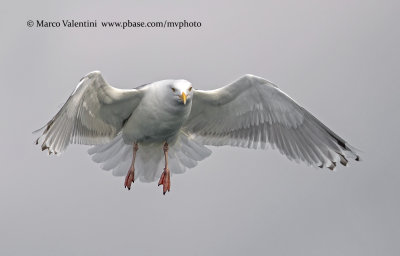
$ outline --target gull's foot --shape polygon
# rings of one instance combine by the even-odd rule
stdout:
[[[163,193],[165,196],[165,193],[170,191],[170,170],[168,168],[164,168],[164,171],[161,176],[159,181],[158,186],[163,185]]]
[[[125,188],[129,188],[127,189],[130,190],[132,182],[133,184],[134,182],[134,170],[135,170],[133,166],[131,166],[126,176],[124,186],[125,184]]]

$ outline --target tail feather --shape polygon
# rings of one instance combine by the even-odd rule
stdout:
[[[92,157],[93,161],[101,164],[101,168],[108,171],[111,170],[114,176],[122,176],[126,175],[132,160],[132,145],[125,144],[120,133],[110,143],[94,146],[87,151]],[[183,133],[180,133],[175,143],[169,145],[169,151],[168,155],[169,167],[172,173],[184,173],[187,169],[195,167],[197,163],[210,155],[211,151],[200,143]],[[135,180],[138,179],[143,182],[153,182],[159,178],[164,168],[164,157],[162,148],[162,144],[150,144],[140,145],[136,155],[135,164]]]
[[[102,163],[106,160],[107,160],[116,155],[116,152],[122,148],[124,144],[122,140],[118,138],[121,136],[118,136],[110,142],[109,143],[95,146],[89,149],[88,153],[91,155],[95,153],[96,153],[92,158],[93,161],[97,163]]]
[[[121,156],[122,161],[121,161],[119,165],[115,167],[112,171],[112,175],[115,176],[125,176],[130,167],[131,163],[131,157],[128,156],[132,156],[132,150],[126,150]]]

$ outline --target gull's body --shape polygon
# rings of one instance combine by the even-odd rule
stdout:
[[[129,144],[135,142],[143,144],[154,143],[171,142],[175,140],[178,133],[184,122],[189,116],[191,108],[191,103],[183,104],[179,99],[179,97],[168,100],[164,95],[168,95],[171,90],[169,85],[175,83],[178,85],[190,85],[190,83],[185,80],[179,80],[175,81],[171,80],[165,80],[143,86],[139,89],[142,90],[144,95],[140,103],[127,121],[122,130],[124,142]],[[142,120],[139,122],[136,120]]]
[[[262,78],[251,75],[246,75],[229,85],[212,91],[204,91],[192,89],[192,84],[185,80],[163,80],[128,90],[117,89],[107,84],[99,72],[94,71],[84,77],[56,116],[41,129],[43,133],[37,141],[43,150],[48,149],[50,154],[63,152],[70,143],[94,145],[89,151],[95,162],[101,163],[104,170],[113,170],[113,174],[119,176],[126,174],[125,186],[129,188],[135,179],[150,182],[160,178],[159,185],[162,184],[164,193],[170,189],[170,170],[174,173],[182,173],[188,168],[193,168],[199,162],[212,153],[205,145],[221,146],[226,145],[264,149],[268,144],[277,149],[291,160],[302,161],[313,166],[335,168],[337,161],[346,166],[349,158],[353,158],[358,161],[359,157],[350,145],[274,85]],[[162,172],[162,163],[166,164]]]

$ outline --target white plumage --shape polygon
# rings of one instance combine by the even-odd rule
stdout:
[[[193,168],[199,162],[212,153],[205,145],[223,146],[227,145],[251,148],[266,148],[268,144],[277,149],[291,160],[302,161],[310,165],[333,169],[338,161],[346,166],[349,158],[360,160],[354,148],[328,128],[273,84],[262,78],[251,75],[246,75],[226,86],[215,90],[205,91],[192,89],[191,84],[185,80],[164,80],[128,90],[121,90],[108,85],[99,71],[89,73],[83,78],[64,105],[51,121],[38,131],[42,133],[36,143],[41,145],[42,149],[57,154],[62,152],[72,143],[94,145],[89,152],[95,162],[101,163],[104,170],[112,170],[113,176],[125,175],[131,163],[134,143],[139,143],[135,164],[135,178],[147,182],[155,181],[162,174],[163,154],[163,145],[166,141],[169,145],[168,165],[173,173],[182,173],[188,168]]]

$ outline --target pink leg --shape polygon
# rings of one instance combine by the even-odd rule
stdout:
[[[125,188],[128,188],[129,191],[131,187],[131,185],[134,181],[134,173],[135,169],[134,166],[136,155],[137,150],[138,152],[138,148],[139,148],[137,143],[134,143],[133,148],[133,155],[132,162],[130,168],[127,173],[124,185],[125,185]]]
[[[158,186],[163,185],[163,193],[165,196],[165,193],[170,191],[170,184],[171,186],[170,177],[170,171],[168,168],[168,145],[166,141],[163,147],[165,159],[165,166],[164,171],[161,176],[159,181]]]

